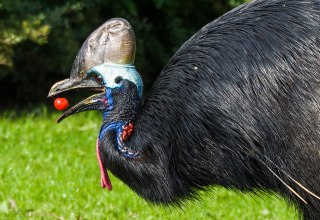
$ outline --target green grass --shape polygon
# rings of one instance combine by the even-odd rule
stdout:
[[[220,188],[214,188],[209,194],[202,196],[202,200],[186,204],[184,208],[165,208],[148,204],[117,179],[111,176],[114,189],[110,192],[100,188],[100,175],[95,153],[95,142],[101,120],[99,116],[93,113],[84,113],[71,117],[59,124],[54,123],[59,114],[47,113],[45,108],[17,117],[11,112],[3,113],[0,117],[0,219],[181,219],[271,219],[298,219],[294,208],[287,206],[285,202],[275,196],[264,195],[260,197],[252,195],[243,195]]]

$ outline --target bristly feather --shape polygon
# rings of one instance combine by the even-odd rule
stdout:
[[[203,189],[207,186],[216,185],[247,191],[259,189],[277,192],[297,205],[305,219],[317,219],[320,215],[320,135],[319,124],[320,102],[320,0],[257,0],[239,7],[207,25],[198,32],[180,48],[160,74],[144,104],[135,106],[131,111],[136,113],[129,118],[127,113],[112,114],[105,123],[118,120],[134,120],[135,130],[124,146],[135,152],[142,152],[143,158],[127,158],[117,151],[115,145],[116,132],[109,132],[103,138],[103,159],[106,167],[140,195],[149,201],[167,204],[178,203],[183,199],[193,197],[198,189]],[[114,94],[119,106],[134,106],[132,99],[122,101],[118,94]],[[120,111],[120,107],[113,111]]]

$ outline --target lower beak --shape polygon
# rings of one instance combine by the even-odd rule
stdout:
[[[101,94],[96,94],[89,97],[85,99],[69,109],[65,112],[57,119],[57,123],[61,122],[62,120],[71,115],[77,113],[90,110],[102,110],[101,107],[107,105],[107,102],[105,98],[105,93],[99,93]]]

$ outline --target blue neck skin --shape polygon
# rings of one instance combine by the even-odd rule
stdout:
[[[125,157],[132,158],[137,158],[141,157],[140,153],[138,152],[132,152],[124,146],[124,144],[121,136],[122,136],[123,129],[127,122],[125,121],[118,121],[114,122],[110,122],[106,124],[105,124],[101,127],[100,132],[98,138],[99,139],[99,143],[101,143],[103,138],[106,134],[106,133],[111,131],[114,130],[116,131],[116,137],[115,144],[117,151],[122,153]],[[109,114],[109,113],[113,108],[113,104],[112,89],[108,88],[106,88],[106,95],[107,107],[106,111],[103,112],[103,118],[105,121]]]
[[[119,64],[105,63],[98,66],[93,67],[90,71],[87,72],[87,76],[93,73],[100,75],[103,79],[103,83],[106,89],[106,101],[107,107],[103,113],[103,118],[105,122],[109,116],[109,112],[113,110],[114,106],[112,93],[112,89],[119,87],[119,85],[115,82],[115,78],[120,77],[128,80],[132,82],[136,85],[138,93],[139,98],[142,99],[142,95],[143,85],[142,80],[139,74],[133,65],[125,64]],[[116,149],[124,155],[124,156],[133,158],[140,157],[140,152],[132,152],[127,148],[122,145],[124,145],[122,137],[124,127],[130,122],[126,121],[116,121],[114,122],[110,122],[102,126],[98,138],[100,143],[107,132],[114,130],[116,131]]]

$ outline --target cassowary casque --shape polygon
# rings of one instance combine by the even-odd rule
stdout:
[[[132,28],[128,22],[119,18],[109,20],[91,34],[80,49],[72,68],[70,78],[57,83],[50,90],[49,97],[55,97],[69,90],[84,88],[95,90],[97,94],[87,98],[69,109],[57,120],[60,121],[72,114],[88,110],[97,110],[102,112],[103,120],[96,146],[98,161],[100,166],[102,186],[111,189],[111,185],[107,172],[109,170],[145,199],[156,203],[167,204],[178,203],[183,199],[194,198],[198,190],[202,190],[211,185],[221,185],[228,188],[244,191],[263,190],[276,192],[297,206],[305,219],[316,219],[320,218],[320,70],[320,0],[256,0],[235,9],[203,27],[178,50],[159,75],[148,96],[143,100],[143,86],[141,78],[134,66],[135,40]]]

